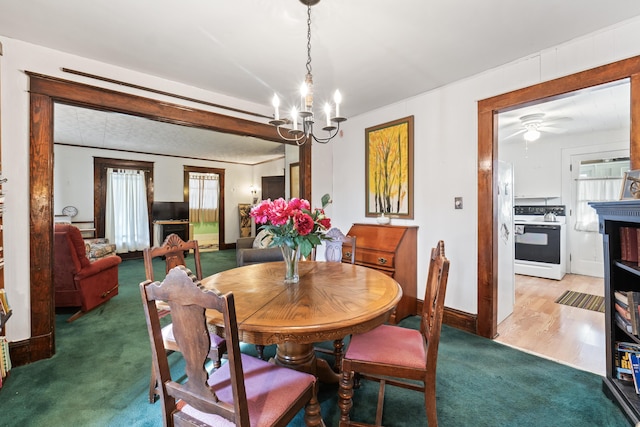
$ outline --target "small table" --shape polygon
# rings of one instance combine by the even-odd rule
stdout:
[[[234,294],[240,340],[257,345],[277,344],[275,360],[278,364],[314,374],[323,382],[335,382],[338,378],[324,359],[317,359],[313,347],[316,342],[342,339],[350,334],[366,332],[386,322],[402,297],[401,287],[394,279],[376,270],[345,263],[329,262],[302,261],[299,265],[300,282],[296,284],[284,284],[284,262],[275,262],[249,265],[221,272],[204,279],[201,284],[206,288]],[[218,312],[210,312],[209,322],[219,328],[224,325]]]

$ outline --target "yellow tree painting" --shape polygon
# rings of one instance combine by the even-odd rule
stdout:
[[[405,118],[365,129],[366,139],[366,216],[377,216],[383,213],[390,216],[413,219],[413,115]]]

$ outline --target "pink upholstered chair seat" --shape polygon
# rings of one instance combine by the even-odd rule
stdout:
[[[309,385],[314,383],[314,377],[308,374],[296,371],[288,368],[275,366],[267,362],[242,353],[242,362],[251,427],[268,426],[273,425],[286,408],[292,405]],[[231,387],[229,364],[225,363],[209,377],[209,384],[222,402],[233,404],[233,393]],[[234,425],[222,417],[202,412],[185,404],[181,409],[185,413],[207,425],[222,426]]]
[[[422,335],[419,330],[387,325],[382,325],[370,331],[362,334],[353,335],[346,353],[345,357],[352,360],[365,361],[391,365],[396,365],[418,369],[425,369],[426,355]]]
[[[163,341],[166,348],[171,350],[175,347],[177,348],[173,351],[179,351],[174,335],[173,330],[173,325],[172,323],[163,327],[162,330]],[[214,333],[210,333],[211,347],[214,348],[219,348],[225,340]]]

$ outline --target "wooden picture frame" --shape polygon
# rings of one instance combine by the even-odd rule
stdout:
[[[251,204],[240,203],[242,204],[238,204],[239,220],[239,225],[240,237],[247,237],[251,236],[252,227],[251,216],[250,218]]]
[[[289,181],[290,185],[289,198],[300,198],[300,175],[299,177],[300,166],[299,162],[289,164]]]
[[[408,116],[397,120],[371,127],[365,129],[365,191],[366,199],[365,208],[367,217],[378,217],[383,211],[386,216],[408,219],[414,219],[413,204],[413,173],[414,153],[413,148],[414,116]]]
[[[622,185],[620,196],[620,200],[640,199],[640,170],[630,170],[632,171],[625,172]]]

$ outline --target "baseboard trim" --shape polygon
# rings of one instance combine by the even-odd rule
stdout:
[[[16,367],[26,365],[36,361],[52,357],[54,354],[53,342],[51,333],[43,336],[35,337],[20,341],[13,341],[9,343],[9,348],[12,365],[12,367]]]
[[[455,309],[447,307],[444,307],[443,319],[443,323],[447,325],[473,334],[477,334],[477,315],[465,312]],[[423,304],[423,300],[417,300],[417,312],[422,313]]]

